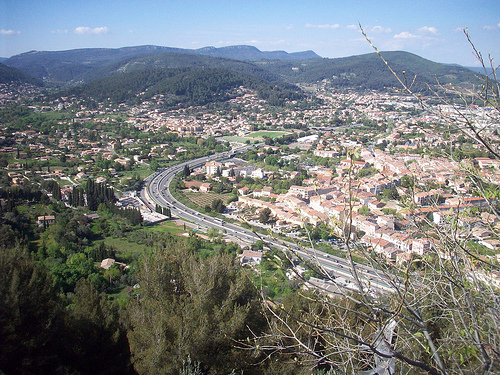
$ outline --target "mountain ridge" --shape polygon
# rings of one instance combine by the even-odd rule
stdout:
[[[102,48],[89,48],[60,51],[31,51],[14,56],[4,61],[5,64],[18,69],[46,83],[54,84],[60,87],[69,87],[82,84],[93,80],[142,69],[164,69],[190,67],[223,68],[242,73],[250,74],[266,81],[282,81],[293,84],[303,83],[312,84],[322,82],[336,89],[377,90],[386,90],[400,85],[396,79],[376,53],[371,53],[331,59],[319,57],[312,51],[290,53],[283,51],[261,51],[254,46],[242,45],[222,47],[218,48],[211,46],[190,50],[180,48],[145,45],[125,47],[116,49]],[[440,64],[405,51],[381,51],[400,79],[413,82],[413,88],[422,92],[429,90],[429,86],[448,84],[470,88],[482,84],[480,76],[468,68],[452,64]]]
[[[308,83],[327,82],[337,88],[356,87],[360,89],[377,90],[401,86],[392,73],[386,66],[378,54],[372,53],[332,59],[327,58],[306,60],[286,61],[263,61],[255,63],[291,83]],[[402,81],[412,82],[413,88],[419,90],[428,90],[428,85],[450,84],[468,87],[482,83],[476,72],[461,66],[437,63],[412,53],[404,51],[382,51],[381,54]]]
[[[291,60],[299,58],[318,58],[319,56],[312,51],[289,53],[282,51],[261,51],[255,47],[246,45],[238,46],[231,46],[218,48],[214,47],[204,47],[200,49],[188,49],[147,45],[116,48],[87,48],[57,51],[30,51],[16,55],[4,60],[4,64],[21,70],[39,79],[50,82],[59,82],[78,81],[92,70],[127,59],[165,53],[180,53],[200,55],[250,61],[255,60],[265,60],[276,59]]]

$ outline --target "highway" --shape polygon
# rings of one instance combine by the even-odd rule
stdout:
[[[157,172],[147,178],[141,193],[141,198],[154,212],[156,204],[170,208],[173,215],[189,221],[199,226],[210,228],[215,228],[228,235],[250,244],[260,240],[269,245],[283,251],[289,251],[299,257],[308,260],[336,277],[345,279],[345,285],[355,282],[349,260],[333,256],[311,248],[300,247],[293,243],[287,242],[261,234],[257,235],[251,231],[236,225],[226,222],[222,219],[205,215],[182,204],[171,195],[169,185],[177,173],[182,172],[186,165],[193,168],[203,165],[208,161],[232,158],[237,152],[244,152],[255,147],[261,147],[263,143],[249,145],[228,151],[184,162]],[[380,271],[364,265],[355,265],[358,276],[366,283],[365,287],[376,292],[394,290]]]

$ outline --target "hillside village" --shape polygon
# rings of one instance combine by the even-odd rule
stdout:
[[[463,218],[464,230],[460,233],[497,254],[500,244],[497,240],[492,238],[492,229],[499,229],[497,220],[480,211],[489,203],[476,195],[465,166],[473,168],[495,186],[500,184],[500,170],[498,161],[482,156],[453,161],[448,157],[440,156],[430,150],[463,149],[464,137],[460,134],[448,134],[434,131],[447,127],[439,113],[453,113],[451,106],[431,106],[432,111],[422,111],[413,97],[372,92],[363,95],[352,92],[331,92],[318,85],[317,92],[323,103],[319,108],[300,110],[285,107],[280,111],[269,111],[264,102],[242,87],[239,97],[230,101],[233,108],[214,113],[192,108],[165,111],[160,109],[163,99],[161,95],[136,107],[106,106],[93,110],[86,109],[73,98],[61,98],[34,110],[42,113],[74,111],[74,116],[60,122],[43,133],[33,129],[13,133],[15,146],[1,147],[0,152],[13,160],[6,167],[11,186],[21,185],[35,175],[42,179],[64,181],[61,191],[63,200],[67,198],[73,188],[91,176],[99,183],[117,184],[121,171],[131,171],[140,166],[147,167],[156,160],[175,162],[184,158],[189,150],[174,142],[157,144],[154,135],[175,133],[180,137],[217,138],[219,148],[253,141],[252,132],[260,130],[279,130],[288,135],[287,141],[265,137],[266,145],[256,152],[255,159],[236,163],[232,161],[210,162],[200,172],[204,177],[184,183],[193,190],[208,194],[212,189],[211,182],[224,181],[238,191],[238,201],[231,206],[238,210],[237,220],[250,220],[255,217],[255,210],[270,209],[273,231],[290,233],[295,227],[331,225],[338,236],[347,234],[361,246],[367,246],[391,260],[407,260],[412,253],[422,255],[433,246],[432,239],[422,237],[414,223],[426,219],[438,225],[447,225],[449,215],[459,212],[468,212]],[[495,125],[498,121],[487,109],[473,106],[461,110],[478,124],[484,125],[488,137],[494,144],[500,141]],[[280,192],[272,191],[277,179],[292,181],[300,169],[305,170],[308,177]],[[74,168],[50,168],[51,160],[60,159],[76,161]],[[35,169],[27,167],[26,159],[33,159],[48,167]],[[124,127],[130,127],[144,136],[140,138],[128,137]],[[255,188],[241,185],[241,180],[248,177],[253,181]],[[113,133],[99,131],[112,126],[118,127],[121,131]],[[468,144],[472,153],[479,145]],[[97,165],[108,166],[100,170]]]

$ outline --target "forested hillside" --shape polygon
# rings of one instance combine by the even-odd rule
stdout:
[[[180,66],[189,66],[190,55],[199,55],[201,60],[207,60],[213,57],[223,57],[236,60],[282,59],[287,60],[315,58],[320,57],[311,51],[299,52],[290,54],[283,51],[275,51],[263,52],[252,46],[230,46],[222,48],[209,47],[197,49],[187,49],[148,45],[112,49],[108,48],[91,48],[60,51],[32,51],[17,55],[5,60],[6,65],[17,68],[44,81],[61,84],[76,83],[99,77],[94,73],[104,67],[110,66],[131,59],[168,53],[176,53],[186,56],[187,63]]]
[[[0,63],[0,84],[5,83],[9,83],[13,82],[18,83],[27,83],[39,86],[42,85],[42,82],[34,77],[18,69],[10,67]]]
[[[303,61],[264,61],[257,64],[291,83],[314,83],[326,80],[335,88],[344,88],[380,90],[399,86],[397,81],[379,56],[375,53],[335,59],[315,59]],[[465,86],[469,87],[473,84],[481,84],[477,74],[464,67],[435,63],[410,53],[397,51],[395,52],[382,52],[382,55],[393,69],[403,80],[407,80],[415,90],[427,90],[427,84],[435,85],[438,81],[443,84],[452,84],[456,86]]]
[[[281,105],[288,100],[298,100],[304,97],[300,90],[296,86],[280,82],[267,82],[250,75],[219,68],[173,68],[171,69],[155,69],[139,70],[93,81],[87,84],[69,90],[61,95],[74,95],[92,101],[100,102],[109,100],[114,103],[137,103],[151,98],[156,95],[164,95],[166,106],[189,105],[204,105],[209,103],[226,101],[232,98],[237,94],[234,90],[242,86],[255,91],[271,105]]]
[[[137,70],[179,68],[197,67],[206,68],[220,68],[242,73],[249,74],[261,79],[268,81],[276,81],[281,80],[278,76],[261,67],[254,64],[254,63],[225,58],[198,55],[194,54],[172,52],[127,59],[108,65],[96,70],[87,76],[87,80],[102,78],[116,74],[127,73]]]

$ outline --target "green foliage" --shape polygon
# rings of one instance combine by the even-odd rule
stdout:
[[[223,202],[222,199],[217,199],[213,200],[211,205],[211,209],[219,213],[223,213],[226,208],[226,207]]]
[[[41,80],[37,79],[30,75],[18,69],[11,67],[7,66],[4,64],[0,63],[0,84],[17,83],[21,84],[23,83],[27,83],[39,86],[42,86],[43,84]]]
[[[130,311],[131,330],[129,336],[134,366],[139,373],[155,374],[176,373],[183,367],[183,362],[190,358],[208,373],[228,373],[236,366],[252,373],[250,353],[241,352],[234,348],[234,340],[242,340],[251,335],[249,329],[259,333],[264,324],[258,302],[259,296],[244,271],[235,264],[233,258],[226,255],[218,255],[204,260],[198,258],[177,243],[171,243],[168,249],[158,249],[142,257],[140,271],[140,300],[131,302]]]
[[[272,105],[283,105],[286,101],[303,99],[303,95],[297,87],[280,82],[270,83],[250,75],[220,68],[206,68],[191,67],[187,68],[153,69],[135,71],[93,81],[82,86],[71,89],[61,95],[74,95],[90,101],[104,102],[109,99],[115,103],[137,103],[143,100],[148,100],[160,93],[169,99],[163,104],[167,107],[177,107],[179,103],[183,106],[192,106],[205,105],[210,103],[223,102],[233,98],[237,94],[234,90],[242,86],[256,90],[261,98],[267,101]]]
[[[269,208],[265,207],[266,208],[262,209],[259,215],[259,222],[265,224],[269,222],[271,215],[271,211]]]
[[[109,373],[131,374],[130,358],[127,341],[123,329],[120,325],[116,311],[111,307],[104,296],[99,296],[89,281],[81,279],[76,288],[73,303],[70,309],[64,309],[63,300],[59,297],[48,272],[42,265],[36,263],[26,251],[21,249],[0,250],[0,340],[2,347],[0,354],[0,371],[9,374],[43,374],[54,373],[55,368],[62,373],[103,373],[104,369]],[[103,364],[102,358],[106,358],[110,363]]]
[[[273,73],[284,77],[291,82],[304,82],[313,83],[324,80],[328,80],[331,86],[337,89],[346,88],[355,88],[359,90],[387,90],[387,88],[398,87],[399,85],[395,78],[376,53],[333,59],[313,59],[301,61],[276,61],[267,63],[266,68]],[[428,92],[426,84],[436,85],[436,78],[442,84],[450,83],[455,86],[475,84],[482,84],[475,73],[466,68],[436,63],[407,52],[395,51],[393,52],[382,52],[383,56],[403,80],[412,81],[416,75],[416,80],[412,84],[412,91]]]
[[[0,352],[0,370],[9,373],[50,373],[60,361],[57,356],[58,336],[61,332],[62,307],[55,290],[52,286],[51,278],[43,267],[38,266],[25,250],[17,249],[0,250],[0,340],[2,348]]]
[[[125,329],[120,325],[118,311],[108,301],[104,294],[100,295],[89,280],[81,279],[76,286],[74,299],[66,316],[68,332],[64,340],[68,342],[69,353],[67,354],[75,368],[81,373],[102,373],[105,367],[107,373],[122,373],[127,374],[133,372],[130,363],[130,354]],[[106,365],[102,363],[102,358],[106,358]]]
[[[363,205],[359,210],[358,213],[362,215],[365,215],[366,216],[370,214],[370,210],[367,206]]]

